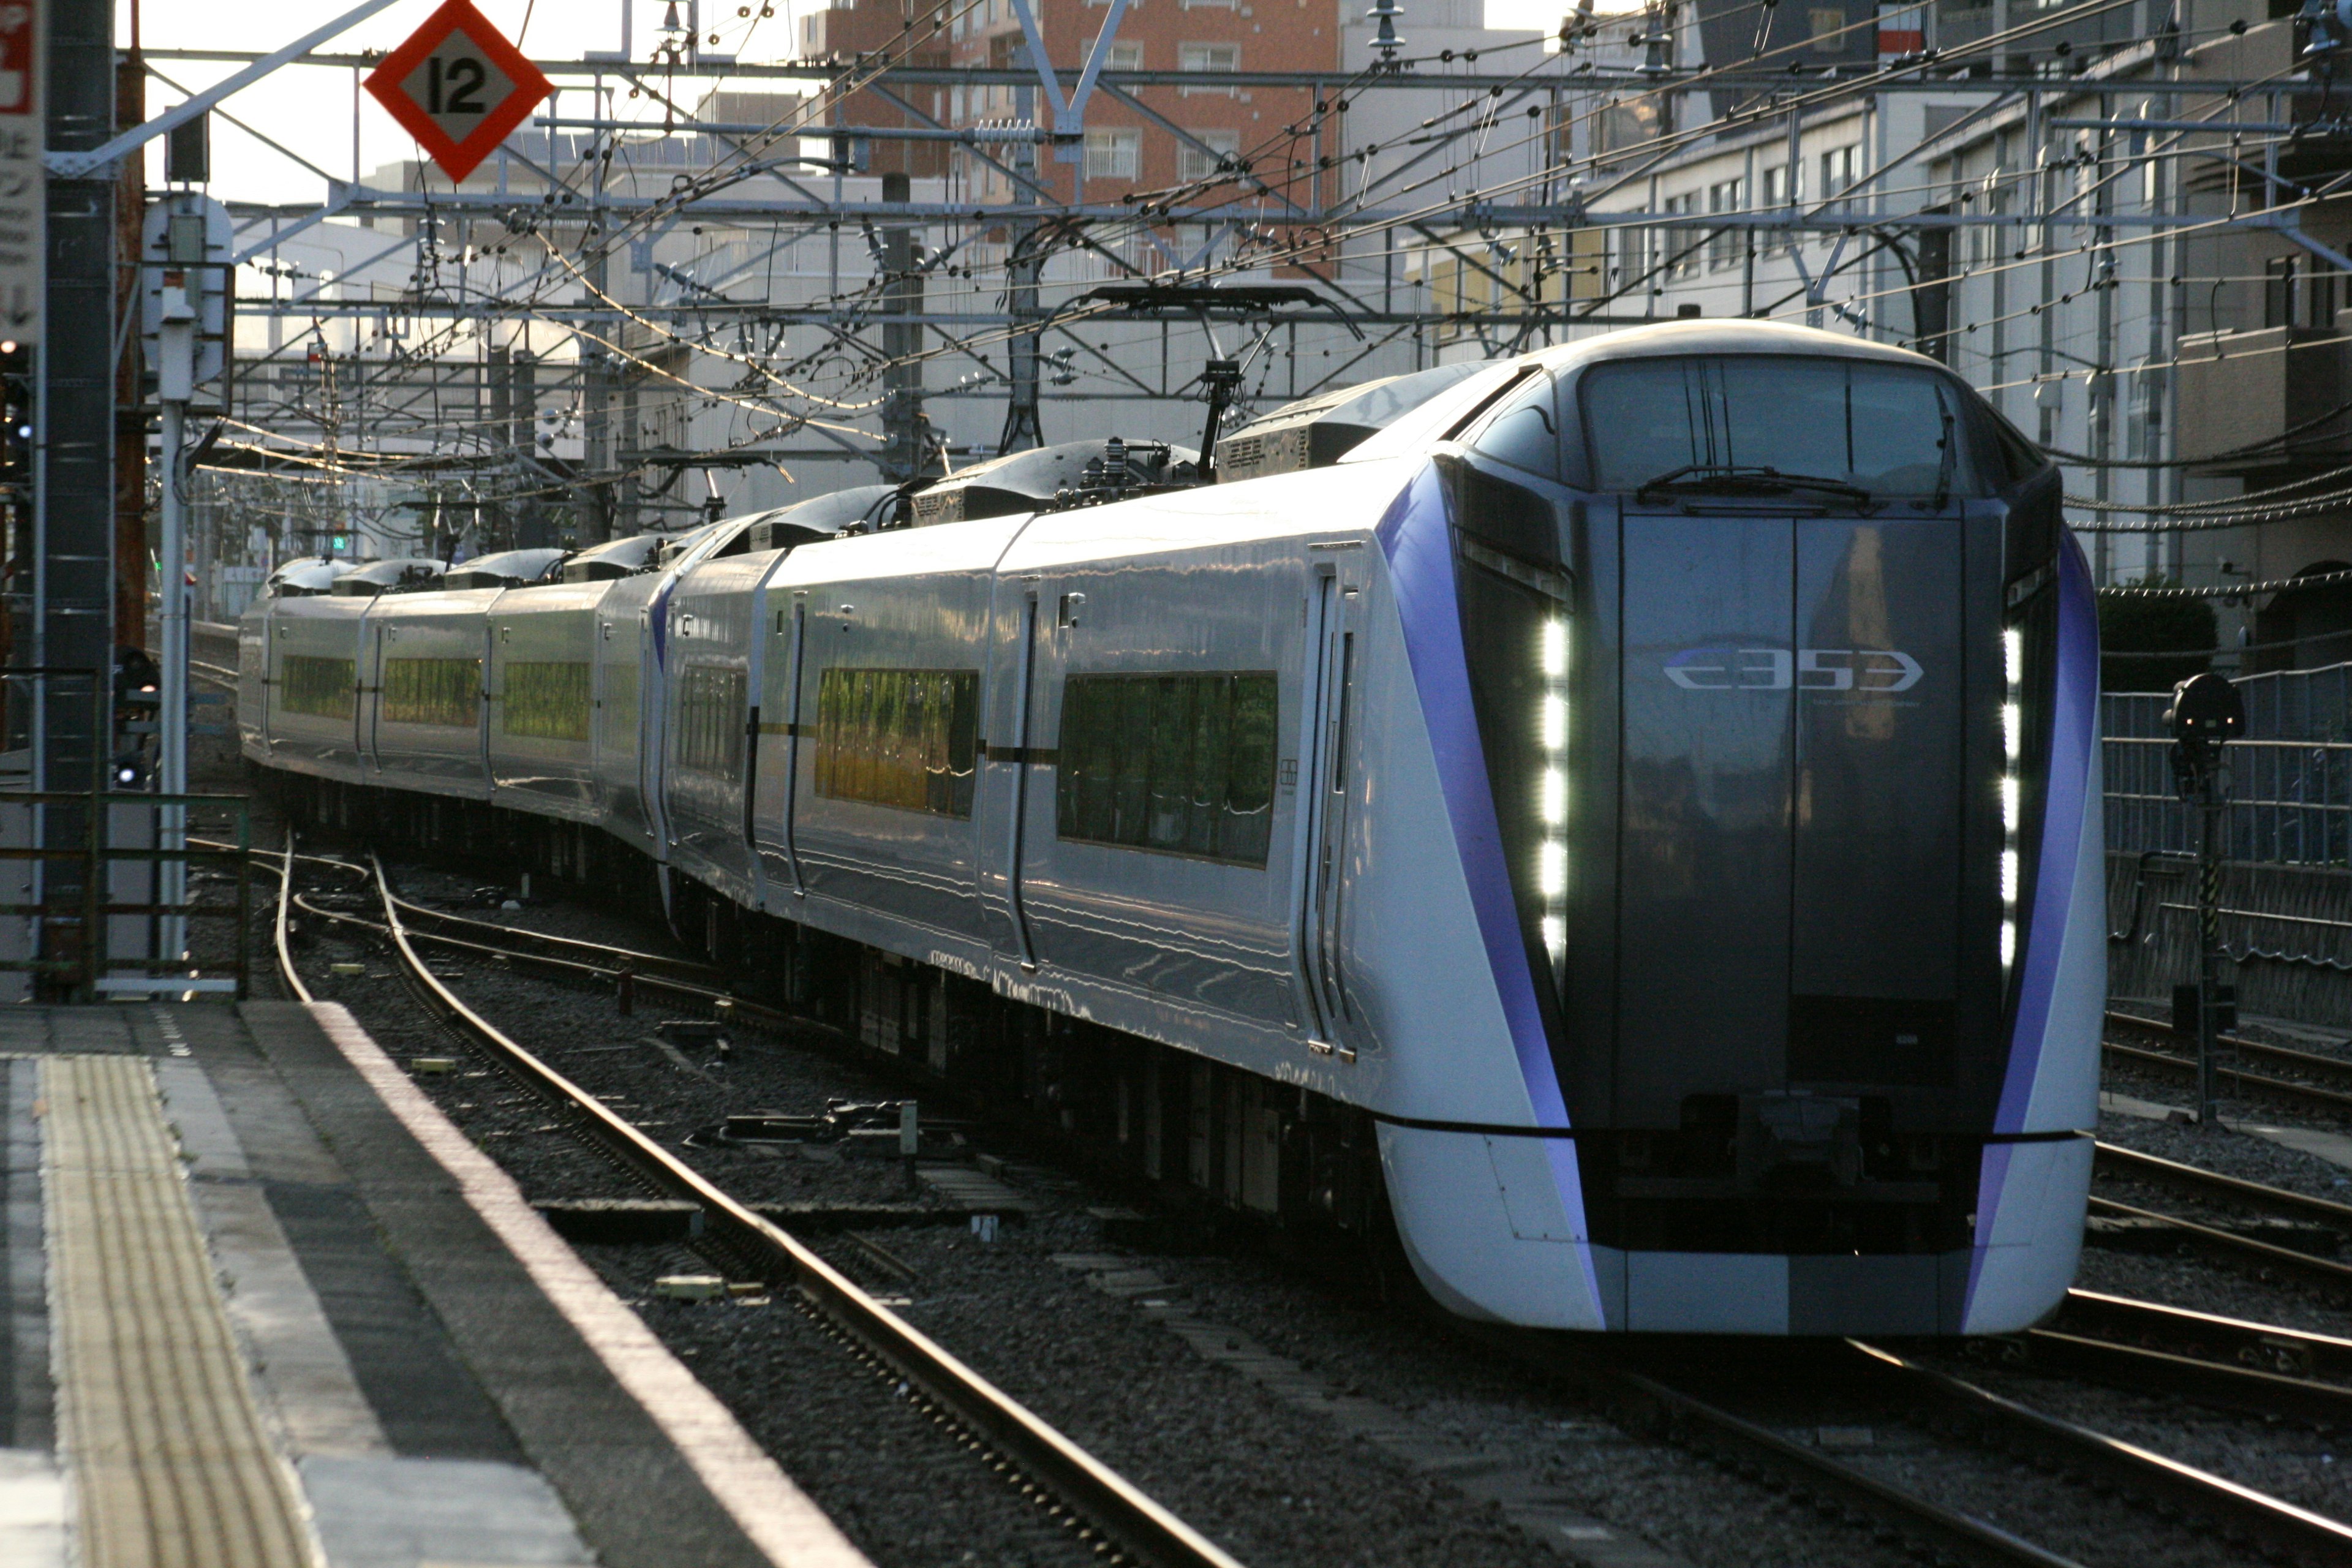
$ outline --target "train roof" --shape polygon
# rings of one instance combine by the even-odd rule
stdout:
[[[1943,369],[1936,361],[1916,353],[1840,333],[1784,323],[1740,320],[1687,320],[1621,330],[1509,359],[1491,362],[1413,409],[1338,459],[1341,463],[1378,460],[1422,448],[1460,427],[1503,389],[1538,366],[1559,375],[1598,363],[1642,358],[1792,355],[1861,359]]]
[[[555,548],[530,548],[508,551],[479,556],[450,567],[444,579],[445,585],[451,588],[516,587],[541,581],[551,566],[564,557],[564,552]]]
[[[329,591],[335,596],[363,597],[436,584],[445,572],[444,563],[432,557],[390,558],[370,563],[338,576]]]
[[[860,524],[885,525],[896,521],[902,486],[886,483],[850,487],[814,497],[753,516],[751,526],[752,551],[776,549],[829,539]]]
[[[339,578],[360,568],[358,562],[321,557],[305,557],[283,563],[270,574],[266,589],[267,595],[289,597],[326,595]]]
[[[1941,368],[1934,360],[1914,352],[1843,333],[1787,323],[1750,320],[1697,319],[1668,321],[1610,331],[1524,357],[1558,372],[1607,360],[1646,357],[1789,354],[1868,359]]]

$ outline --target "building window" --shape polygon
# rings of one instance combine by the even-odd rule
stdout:
[[[501,730],[508,736],[579,742],[590,739],[591,667],[585,662],[516,662],[504,667],[505,689]]]
[[[1612,278],[1615,291],[1621,292],[1637,288],[1648,288],[1653,281],[1648,276],[1653,265],[1652,229],[1639,226],[1628,226],[1615,231],[1617,260]]]
[[[1074,676],[1066,680],[1057,757],[1056,827],[1059,837],[1264,868],[1269,854],[1277,742],[1277,679],[1271,671],[1204,675]]]
[[[1793,164],[1785,164],[1762,170],[1760,212],[1786,216],[1795,194],[1790,191],[1789,176]],[[1780,255],[1790,249],[1792,229],[1767,229],[1759,234],[1759,249],[1766,255]]]
[[[1820,162],[1822,175],[1819,198],[1826,202],[1838,202],[1844,196],[1847,188],[1859,178],[1861,171],[1861,148],[1859,142],[1822,153]]]
[[[746,675],[740,668],[708,664],[689,664],[682,670],[677,711],[679,723],[677,759],[680,768],[726,778],[738,778],[743,771],[746,711]]]
[[[1739,265],[1745,251],[1745,231],[1735,227],[1716,230],[1709,238],[1707,248],[1707,265],[1710,270],[1724,269]],[[1734,179],[1710,184],[1708,192],[1708,210],[1710,214],[1735,214],[1743,210],[1743,179]]]
[[[355,664],[352,659],[289,655],[281,658],[278,679],[280,710],[331,719],[351,720],[355,712]]]
[[[459,728],[474,728],[478,721],[481,660],[476,658],[395,658],[385,661],[382,717],[387,722]]]
[[[1086,174],[1087,178],[1132,179],[1139,177],[1140,132],[1132,129],[1088,130],[1086,133]]]
[[[978,671],[856,668],[824,669],[820,680],[814,788],[821,796],[967,818],[972,810],[979,686]]]
[[[1811,51],[1822,54],[1843,54],[1849,51],[1849,36],[1845,31],[1849,20],[1843,7],[1808,7],[1809,41]]]
[[[1239,132],[1229,130],[1194,130],[1187,132],[1202,146],[1179,143],[1178,174],[1180,181],[1189,183],[1213,180],[1234,163],[1239,145]]]
[[[1239,47],[1234,44],[1188,43],[1179,46],[1178,70],[1187,72],[1230,72],[1239,70]],[[1235,95],[1238,89],[1231,86],[1204,87],[1186,87],[1180,89],[1180,97],[1202,94]]]
[[[1665,272],[1668,279],[1680,280],[1696,277],[1699,269],[1696,258],[1703,237],[1699,230],[1675,226],[1662,231],[1662,240],[1667,259]],[[1696,210],[1696,192],[1667,197],[1662,203],[1662,210],[1668,215],[1693,215]]]
[[[1114,71],[1132,71],[1143,68],[1144,46],[1139,42],[1113,42],[1106,64],[1106,68]],[[1107,0],[1089,0],[1089,3],[1107,3]]]

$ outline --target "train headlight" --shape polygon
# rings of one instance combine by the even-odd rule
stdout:
[[[2000,876],[2001,911],[2000,957],[2005,984],[2016,956],[2019,899],[2021,895],[2021,763],[2023,752],[2023,718],[2021,700],[2024,668],[2024,645],[2021,631],[2011,628],[2001,633],[2005,691],[2000,719],[2003,742],[2003,769],[2000,783],[2002,834]]]
[[[1544,830],[1538,850],[1538,890],[1542,905],[1538,927],[1556,973],[1565,958],[1565,900],[1568,878],[1568,858],[1564,835],[1568,811],[1568,775],[1566,763],[1569,731],[1569,627],[1563,617],[1545,620],[1539,637],[1539,667],[1544,684],[1537,721],[1543,758],[1542,770],[1537,782],[1538,815]]]

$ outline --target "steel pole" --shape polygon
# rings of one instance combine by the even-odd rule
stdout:
[[[2200,819],[2198,912],[2200,953],[2197,1049],[2200,1124],[2209,1130],[2219,1127],[2218,1086],[2221,1022],[2223,1007],[2223,953],[2219,934],[2220,883],[2226,833],[2224,779],[2217,758],[2206,762],[2200,777]]]
[[[185,580],[185,500],[183,492],[185,403],[169,400],[161,405],[161,539],[159,626],[158,786],[163,795],[179,795],[187,792],[187,711],[188,651]],[[184,806],[170,804],[159,808],[158,847],[167,853],[156,862],[156,904],[169,907],[184,902],[186,864],[169,854],[184,847]],[[158,959],[176,964],[185,953],[185,917],[165,913],[158,922]]]

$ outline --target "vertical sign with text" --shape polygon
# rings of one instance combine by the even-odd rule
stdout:
[[[44,125],[41,110],[43,19],[47,0],[0,0],[0,336],[24,344],[37,341],[42,316],[46,280]]]

